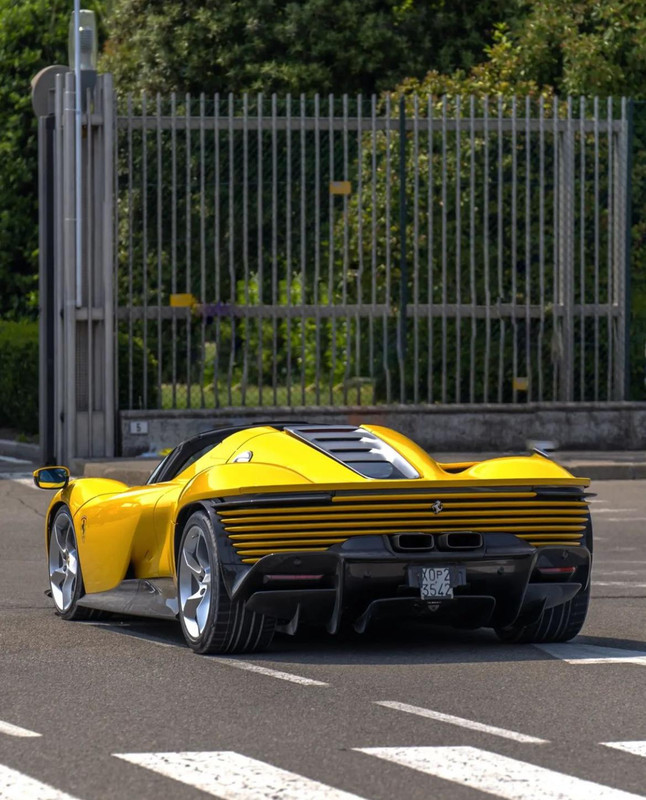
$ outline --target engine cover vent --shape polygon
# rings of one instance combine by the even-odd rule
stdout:
[[[407,460],[393,448],[373,433],[365,429],[352,426],[299,425],[285,428],[289,432],[363,476],[375,479],[415,479],[421,477]]]

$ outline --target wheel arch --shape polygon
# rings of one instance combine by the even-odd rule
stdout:
[[[48,510],[46,520],[46,526],[45,530],[46,538],[46,543],[45,541],[47,555],[49,558],[50,541],[51,531],[53,520],[60,508],[67,508],[71,516],[71,511],[68,505],[63,500],[59,500],[52,505]]]
[[[177,576],[177,560],[182,533],[185,525],[191,515],[197,511],[204,511],[210,518],[216,532],[216,540],[219,546],[219,538],[217,535],[217,518],[215,514],[211,503],[207,501],[197,501],[189,503],[179,510],[175,523],[173,537],[173,562],[175,574]]]

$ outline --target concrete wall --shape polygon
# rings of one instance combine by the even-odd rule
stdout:
[[[260,408],[176,411],[128,411],[120,413],[121,456],[135,456],[145,453],[156,454],[162,449],[173,447],[185,438],[214,427],[250,424],[270,420],[349,424],[369,423],[388,426],[402,432],[431,452],[447,451],[452,452],[515,451],[528,449],[528,442],[553,442],[562,450],[646,450],[646,403],[582,403],[578,404],[551,404],[452,406],[414,406],[265,409]]]

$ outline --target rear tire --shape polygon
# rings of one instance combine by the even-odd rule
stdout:
[[[544,610],[537,621],[529,625],[512,625],[494,630],[502,642],[525,643],[535,643],[566,642],[575,637],[581,630],[585,621],[590,597],[590,583],[587,587],[581,590],[576,596],[566,603]]]
[[[232,601],[222,580],[215,535],[211,521],[205,512],[197,511],[188,518],[181,536],[177,560],[179,619],[186,642],[196,653],[249,653],[266,649],[272,641],[275,628],[275,618],[247,611],[242,601]]]

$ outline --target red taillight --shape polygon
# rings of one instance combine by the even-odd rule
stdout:
[[[563,567],[548,567],[538,568],[538,571],[543,575],[560,575],[558,574],[571,575],[576,571],[576,567],[572,566],[565,566]]]

